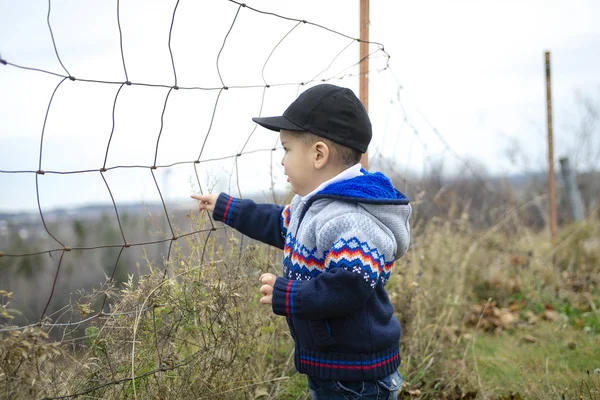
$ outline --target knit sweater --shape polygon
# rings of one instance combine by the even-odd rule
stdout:
[[[277,278],[274,287],[272,303],[273,312],[286,317],[295,345],[295,364],[297,371],[318,379],[358,381],[380,379],[396,371],[400,363],[399,345],[401,334],[401,327],[393,312],[393,307],[384,287],[389,278],[395,261],[407,252],[410,239],[409,220],[411,209],[408,199],[394,188],[388,178],[380,173],[368,173],[363,170],[360,176],[331,184],[303,203],[299,196],[295,196],[290,205],[258,204],[250,200],[237,199],[220,193],[212,217],[229,225],[247,236],[283,249],[283,276]]]

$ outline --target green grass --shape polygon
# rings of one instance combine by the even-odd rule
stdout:
[[[283,400],[294,400],[299,399],[303,400],[307,398],[308,392],[308,384],[306,375],[301,374],[297,373],[292,373],[290,379],[282,383],[282,391],[279,398]]]
[[[600,376],[594,376],[593,371],[600,366],[600,336],[586,333],[569,325],[562,325],[555,323],[544,322],[526,329],[520,329],[498,335],[477,335],[474,344],[474,360],[472,350],[468,356],[476,375],[478,372],[484,394],[504,395],[511,392],[519,392],[527,398],[546,398],[550,395],[558,399],[567,388],[567,393],[578,393],[581,381],[588,378],[589,370],[592,382],[600,380]],[[600,382],[596,382],[595,387],[596,397],[587,396],[583,398],[600,398]],[[536,342],[531,342],[528,338],[535,338]]]

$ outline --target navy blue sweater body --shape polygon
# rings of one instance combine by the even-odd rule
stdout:
[[[410,238],[409,220],[411,209],[407,198],[392,187],[390,180],[380,173],[371,174],[364,171],[362,176],[331,184],[305,202],[297,195],[288,206],[255,203],[251,200],[237,199],[222,193],[216,203],[213,218],[229,225],[248,236],[283,250],[283,274],[275,280],[272,309],[276,314],[286,316],[290,331],[296,345],[295,364],[298,371],[319,379],[356,381],[380,379],[394,372],[400,364],[399,348],[401,328],[385,288],[395,261],[407,251]]]

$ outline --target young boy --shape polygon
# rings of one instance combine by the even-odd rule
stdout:
[[[314,399],[395,399],[403,381],[397,371],[400,364],[399,346],[401,328],[384,287],[390,275],[394,261],[404,255],[409,245],[411,208],[408,199],[394,188],[389,179],[380,173],[368,173],[362,169],[359,162],[372,137],[371,124],[365,108],[351,90],[323,83],[306,90],[288,108],[282,116],[252,119],[267,129],[279,132],[285,152],[282,165],[295,195],[290,205],[259,204],[225,195],[192,195],[199,201],[198,210],[211,210],[214,219],[226,223],[247,236],[283,249],[283,276],[279,277],[269,273],[261,275],[261,304],[272,304],[273,313],[286,317],[295,345],[295,366],[298,371],[308,375],[309,390]]]

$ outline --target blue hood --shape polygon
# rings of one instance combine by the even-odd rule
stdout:
[[[403,194],[394,188],[390,180],[383,174],[379,172],[373,173],[369,173],[361,168],[362,175],[356,177],[331,184],[313,196],[319,198],[336,198],[347,201],[353,201],[361,203],[374,204],[409,204],[408,198]]]
[[[394,188],[390,180],[381,173],[369,173],[362,169],[362,175],[356,177],[331,184],[310,198],[300,217],[300,222],[312,203],[320,199],[334,199],[340,201],[355,203],[360,203],[361,207],[384,226],[388,228],[387,232],[395,241],[397,250],[394,258],[397,259],[404,255],[408,248],[410,239],[410,223],[411,207],[406,196]]]

